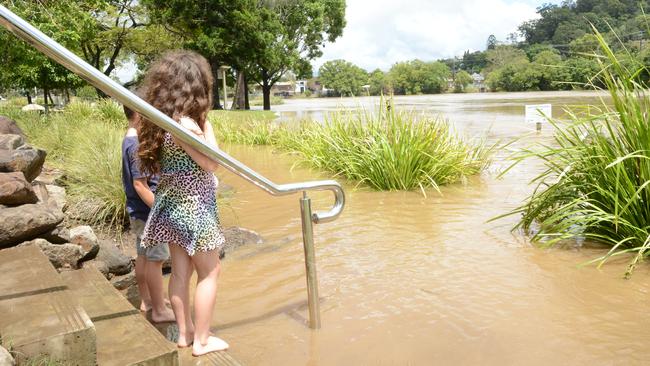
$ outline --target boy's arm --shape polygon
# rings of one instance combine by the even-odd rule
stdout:
[[[154,195],[149,186],[146,178],[134,178],[133,181],[133,185],[136,192],[141,199],[148,207],[152,207],[154,200]]]

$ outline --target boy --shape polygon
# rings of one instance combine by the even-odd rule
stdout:
[[[137,255],[135,268],[137,284],[141,299],[140,310],[145,312],[151,309],[152,322],[170,322],[175,320],[173,311],[166,306],[163,287],[162,270],[163,262],[169,258],[169,250],[167,245],[159,245],[146,249],[141,247],[141,238],[149,212],[154,200],[154,191],[157,184],[157,177],[145,177],[140,171],[137,156],[138,145],[137,128],[141,117],[124,105],[124,112],[129,122],[129,127],[122,144],[122,179],[126,197],[126,206],[130,218],[131,230],[136,234],[136,245]]]

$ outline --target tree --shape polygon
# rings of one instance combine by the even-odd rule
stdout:
[[[3,50],[0,54],[0,72],[5,87],[22,89],[31,103],[30,89],[37,88],[42,88],[46,109],[50,90],[61,88],[71,88],[79,85],[83,82],[68,70],[51,60],[29,45],[16,39],[13,35],[3,30],[0,33],[0,42],[3,46]],[[84,17],[71,2],[53,2],[47,9],[41,4],[35,4],[29,1],[12,1],[9,5],[11,10],[51,37],[71,50],[78,50],[78,41],[80,37],[78,26]]]
[[[552,90],[557,89],[557,82],[562,80],[561,71],[562,58],[558,53],[551,50],[544,50],[536,55],[533,61],[533,65],[537,70],[538,80],[537,87],[541,90]]]
[[[395,93],[407,95],[418,94],[431,94],[440,93],[446,90],[447,86],[447,79],[451,74],[450,70],[444,63],[438,62],[424,62],[420,60],[414,60],[410,61],[396,63],[390,70],[389,75],[390,83]]]
[[[261,48],[260,44],[268,40],[264,38],[266,31],[260,25],[262,21],[256,0],[199,0],[195,1],[179,0],[141,0],[149,11],[153,21],[178,36],[183,47],[197,51],[207,59],[211,65],[214,79],[213,90],[214,109],[221,109],[219,98],[220,83],[216,82],[220,65],[229,65],[239,72],[245,74],[251,66],[251,61]],[[244,87],[247,88],[246,75],[244,75]]]
[[[461,70],[455,74],[454,81],[454,92],[459,93],[463,92],[466,90],[467,86],[473,82],[473,79],[471,75],[465,71]]]
[[[482,71],[486,67],[488,63],[487,59],[486,52],[478,51],[471,53],[468,51],[466,51],[463,56],[461,63],[461,68],[469,73],[478,73]]]
[[[258,8],[260,22],[257,26],[261,41],[252,56],[251,63],[251,78],[262,87],[265,111],[270,109],[270,93],[272,86],[290,69],[300,77],[312,73],[310,61],[322,55],[321,47],[327,42],[333,42],[342,34],[345,23],[345,0],[280,0],[276,1],[262,1]]]
[[[528,57],[524,51],[509,45],[500,45],[490,50],[486,51],[486,58],[488,63],[486,67],[486,71],[488,72],[514,62],[523,61],[523,60],[528,61]]]
[[[369,80],[368,82],[370,86],[369,93],[372,95],[377,95],[388,94],[390,91],[390,86],[388,78],[385,72],[379,69],[377,69],[370,73],[368,78]]]
[[[344,96],[353,96],[362,94],[362,87],[368,83],[368,75],[366,71],[351,63],[343,60],[326,61],[319,69],[319,77],[321,82],[326,88],[334,90],[336,94]]]
[[[496,36],[492,34],[488,37],[486,47],[487,51],[488,50],[494,49],[497,45],[498,42]]]

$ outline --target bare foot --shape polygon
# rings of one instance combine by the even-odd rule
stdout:
[[[176,320],[173,312],[171,309],[165,308],[165,310],[161,312],[153,311],[152,312],[151,317],[153,322],[156,323],[174,322]]]
[[[193,337],[194,337],[193,333],[191,333],[186,336],[181,335],[179,334],[177,343],[177,347],[180,348],[184,348],[189,347],[193,345]]]
[[[150,302],[146,302],[143,300],[140,305],[140,311],[143,312],[147,312],[152,309],[151,303]]]
[[[228,349],[229,345],[221,339],[213,336],[209,336],[206,344],[202,344],[198,341],[193,342],[193,349],[192,356],[200,356],[211,352],[222,351]]]
[[[145,312],[152,310],[152,306],[151,303],[143,301],[141,301],[140,310],[140,311]],[[164,299],[164,302],[167,307],[171,308],[171,302],[168,300],[170,299]]]

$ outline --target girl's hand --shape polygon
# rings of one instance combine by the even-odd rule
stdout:
[[[180,125],[190,130],[190,132],[191,132],[200,137],[204,137],[204,133],[196,123],[196,122],[189,118],[185,117],[184,117],[179,120]]]

